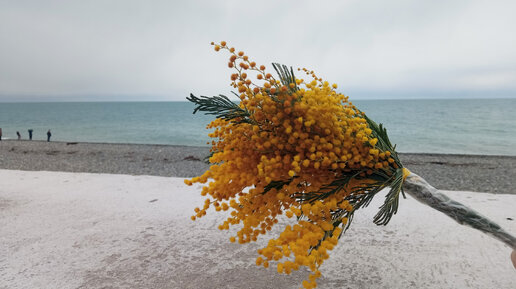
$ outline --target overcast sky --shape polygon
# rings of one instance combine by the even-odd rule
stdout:
[[[206,95],[230,94],[229,79],[230,70],[226,66],[228,54],[214,52],[209,42],[225,40],[239,50],[243,50],[258,63],[268,65],[272,62],[313,69],[323,78],[339,85],[339,91],[355,99],[397,98],[516,97],[516,1],[402,1],[398,0],[314,1],[100,1],[0,1],[0,101],[100,101],[104,100],[127,101],[184,100],[190,93]]]

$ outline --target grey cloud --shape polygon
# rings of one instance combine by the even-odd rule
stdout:
[[[0,101],[14,98],[42,100],[181,100],[190,92],[201,94],[229,93],[226,55],[215,54],[208,42],[224,40],[247,53],[260,63],[267,64],[278,61],[290,65],[311,68],[330,81],[338,83],[343,92],[361,97],[373,95],[410,95],[432,91],[437,95],[456,94],[470,95],[483,91],[516,96],[516,56],[513,52],[516,42],[513,32],[516,20],[510,13],[516,9],[516,2],[509,1],[276,1],[255,2],[225,1],[0,1]]]

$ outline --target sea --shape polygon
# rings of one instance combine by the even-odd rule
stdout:
[[[23,139],[28,139],[28,129],[33,129],[33,140],[46,140],[46,132],[50,129],[52,133],[51,141],[78,142],[119,143],[207,146],[209,130],[205,127],[214,117],[203,113],[192,114],[194,108],[193,104],[186,102],[66,102],[22,103],[0,103],[0,126],[3,131],[3,139],[17,139],[16,132],[19,131]],[[352,103],[378,123],[383,123],[387,130],[392,143],[396,144],[397,152],[491,155],[516,155],[516,99],[425,99],[421,100],[357,100]]]

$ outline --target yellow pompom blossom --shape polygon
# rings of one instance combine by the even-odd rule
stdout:
[[[242,52],[237,52],[224,42],[213,44],[216,51],[227,50],[230,54],[228,66],[236,71],[230,77],[232,87],[236,89],[241,102],[230,110],[230,104],[219,110],[220,115],[207,127],[214,130],[209,136],[213,138],[210,159],[211,167],[201,176],[185,181],[186,184],[203,183],[202,196],[208,196],[203,206],[195,209],[194,220],[205,215],[208,208],[212,206],[218,211],[230,210],[230,217],[218,227],[223,230],[229,229],[230,225],[240,225],[237,235],[230,238],[231,242],[245,243],[258,240],[259,235],[267,233],[278,221],[279,216],[284,215],[292,221],[276,239],[271,239],[266,247],[258,251],[257,265],[267,267],[275,261],[279,273],[287,274],[305,265],[312,273],[303,283],[304,288],[316,288],[316,279],[322,275],[318,269],[338,242],[343,229],[347,223],[366,188],[370,190],[376,181],[367,176],[382,174],[389,178],[401,165],[393,152],[378,147],[378,136],[374,134],[364,114],[348,101],[348,97],[335,91],[338,85],[328,83],[315,75],[313,71],[302,69],[309,80],[295,79],[292,72],[285,67],[274,65],[281,79],[274,78],[263,65],[258,65]],[[190,100],[202,107],[202,100],[191,95]]]

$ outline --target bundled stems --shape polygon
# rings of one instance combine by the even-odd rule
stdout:
[[[416,174],[410,173],[406,178],[403,186],[404,192],[410,195],[420,202],[433,208],[445,214],[453,219],[460,224],[472,227],[485,233],[503,242],[516,251],[516,238],[504,230],[499,225],[472,209],[458,202],[451,199],[429,184],[422,178]]]

